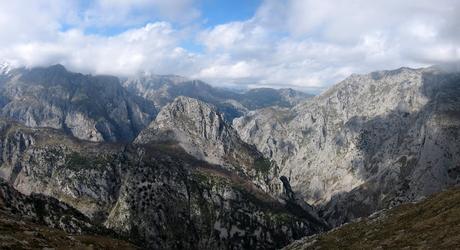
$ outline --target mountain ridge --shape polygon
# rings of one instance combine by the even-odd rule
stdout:
[[[13,69],[6,79],[0,80],[2,106],[0,110],[2,116],[12,118],[32,127],[49,127],[62,129],[79,138],[94,141],[129,141],[153,118],[156,112],[155,108],[146,101],[128,93],[121,85],[118,78],[110,76],[92,76],[69,72],[61,64],[48,67],[27,69],[23,68]]]
[[[149,75],[151,76],[141,76],[129,78],[123,81],[123,85],[133,93],[149,100],[157,107],[160,108],[171,102],[178,96],[185,96],[193,98],[215,105],[220,112],[224,114],[227,120],[231,122],[233,118],[241,116],[250,110],[276,105],[286,107],[291,107],[306,99],[311,98],[311,95],[291,89],[254,88],[243,92],[238,92],[222,88],[215,87],[199,80],[193,80],[176,76]]]
[[[260,110],[234,120],[234,126],[242,139],[251,144],[255,144],[260,151],[276,160],[281,170],[281,175],[289,176],[294,190],[300,193],[308,203],[322,207],[323,213],[333,225],[339,225],[353,218],[369,215],[373,211],[402,202],[413,200],[458,182],[456,175],[456,157],[460,144],[455,133],[459,125],[457,116],[459,106],[457,95],[458,91],[459,74],[440,71],[434,68],[418,69],[403,68],[393,71],[385,71],[363,75],[351,76],[322,94],[296,106],[291,110],[284,110],[276,108]],[[429,177],[425,172],[432,172],[434,177]],[[275,119],[281,115],[286,118]]]

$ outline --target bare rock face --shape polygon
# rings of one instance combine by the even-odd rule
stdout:
[[[4,117],[11,118],[31,127],[47,127],[59,129],[63,129],[78,138],[91,141],[130,141],[154,118],[155,108],[146,101],[130,93],[123,88],[117,77],[84,75],[68,72],[61,64],[45,68],[21,69],[11,69],[5,70],[0,78],[0,86],[2,93],[0,99],[0,114]]]
[[[267,157],[276,161],[281,166],[283,166],[288,158],[294,154],[295,145],[288,136],[290,131],[287,126],[289,122],[295,117],[296,113],[291,109],[274,107],[267,108],[251,111],[246,115],[233,121],[233,127],[238,133],[241,139],[242,139],[250,144],[256,145],[257,149]]]
[[[155,120],[144,130],[139,135],[134,142],[138,144],[159,143],[176,143],[188,153],[199,159],[203,160],[212,164],[220,165],[229,170],[249,176],[257,183],[267,191],[274,193],[278,193],[281,187],[281,183],[277,178],[277,168],[276,164],[268,160],[253,146],[251,146],[242,141],[232,127],[226,123],[223,117],[214,106],[192,98],[180,96],[176,98],[173,102],[162,109]]]
[[[458,135],[460,124],[460,75],[436,68],[418,69],[401,68],[397,70],[376,72],[366,75],[353,75],[324,93],[289,110],[274,108],[258,110],[234,121],[233,125],[243,140],[254,145],[267,156],[275,160],[281,168],[281,174],[288,177],[294,190],[312,204],[322,207],[324,216],[333,224],[337,225],[355,218],[368,215],[374,211],[408,201],[417,200],[429,194],[440,191],[445,187],[460,182],[459,168],[460,142]]]

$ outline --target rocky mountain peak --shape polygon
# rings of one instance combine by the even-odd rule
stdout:
[[[184,96],[180,96],[175,98],[173,102],[166,109],[165,107],[165,112],[176,110],[180,112],[186,112],[190,118],[194,118],[203,119],[203,115],[220,116],[218,113],[216,108],[212,105],[196,99]]]
[[[157,116],[154,122],[149,125],[148,129],[167,130],[174,129],[178,130],[175,139],[181,141],[180,135],[178,134],[179,130],[185,133],[181,136],[187,136],[191,135],[200,137],[201,138],[217,139],[227,132],[226,125],[221,115],[217,111],[215,107],[207,103],[189,97],[179,96],[171,103],[162,109]],[[143,143],[149,142],[151,140],[147,136],[146,130],[137,137],[136,142]],[[173,138],[164,137],[163,139],[168,140]]]
[[[179,96],[171,103],[165,106],[159,113],[154,121],[136,138],[135,143],[145,144],[152,142],[178,142],[186,151],[200,159],[204,159],[215,164],[223,164],[222,159],[230,148],[244,144],[239,138],[237,134],[232,127],[227,124],[222,116],[213,105],[189,97]]]
[[[150,124],[147,129],[143,130],[136,139],[135,143],[139,144],[162,143],[177,144],[192,156],[210,163],[220,165],[225,168],[250,177],[258,185],[266,191],[272,191],[276,193],[281,185],[274,174],[277,170],[276,164],[274,164],[264,157],[255,147],[248,144],[241,140],[237,133],[225,120],[222,114],[218,112],[216,107],[196,99],[180,96],[175,99],[172,103],[164,107],[159,113],[155,121]],[[277,182],[274,185],[272,181]]]

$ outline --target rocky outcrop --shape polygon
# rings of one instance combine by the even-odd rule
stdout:
[[[281,169],[281,174],[289,177],[293,190],[310,203],[323,208],[323,214],[332,224],[337,225],[355,218],[369,215],[374,211],[408,201],[416,200],[459,182],[458,168],[460,148],[460,141],[457,134],[460,126],[459,111],[460,75],[436,68],[416,69],[402,68],[397,70],[376,72],[366,75],[353,75],[315,98],[297,106],[292,110],[273,108],[251,112],[246,116],[235,120],[233,124],[242,139],[249,143],[255,144],[259,150],[276,161]]]
[[[251,177],[260,186],[269,192],[275,193],[279,192],[281,183],[278,180],[276,164],[268,160],[254,147],[247,144],[241,140],[234,129],[226,123],[223,117],[214,106],[192,98],[182,96],[177,98],[170,104],[164,107],[160,112],[155,120],[136,138],[135,143],[139,144],[156,143],[176,143],[188,153],[197,158],[213,164],[218,164],[231,171]]]
[[[155,107],[148,102],[126,91],[121,85],[118,78],[109,76],[94,76],[68,72],[61,64],[46,68],[20,69],[10,69],[0,77],[0,86],[2,93],[0,99],[0,114],[4,117],[12,118],[30,127],[47,127],[61,129],[81,139],[93,141],[130,141],[152,120],[155,114]]]

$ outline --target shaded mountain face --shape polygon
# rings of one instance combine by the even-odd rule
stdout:
[[[100,143],[78,140],[58,130],[52,129],[26,127],[14,122],[2,121],[0,128],[1,161],[0,176],[22,193],[37,193],[53,197],[74,207],[96,224],[112,230],[144,247],[159,249],[208,249],[257,248],[264,249],[279,248],[300,237],[325,230],[328,226],[289,201],[281,203],[256,186],[250,179],[217,165],[211,165],[188,154],[178,146],[169,144],[147,143],[140,145],[127,145]]]
[[[110,76],[92,76],[69,72],[62,65],[57,65],[46,68],[20,69],[4,70],[0,82],[1,93],[0,100],[0,112],[3,117],[11,118],[31,127],[49,127],[64,130],[78,138],[93,141],[130,141],[149,123],[156,113],[153,105],[146,101],[130,93],[122,87],[118,79]]]
[[[272,106],[291,107],[307,99],[312,97],[311,95],[291,89],[281,89],[279,90],[267,88],[252,89],[243,93],[239,93],[229,90],[221,88],[217,88],[198,80],[191,80],[177,76],[165,76],[152,75],[148,76],[141,76],[124,80],[123,84],[128,90],[153,102],[156,107],[160,108],[170,103],[178,96],[184,96],[196,99],[212,104],[217,107],[218,111],[224,114],[225,119],[230,122],[235,118],[241,116],[251,110]]]
[[[276,161],[281,169],[281,174],[289,177],[294,190],[308,201],[322,208],[324,217],[333,225],[338,225],[357,217],[366,216],[377,210],[408,201],[416,200],[460,181],[459,169],[460,141],[458,134],[460,126],[460,75],[434,68],[420,69],[402,68],[398,70],[377,72],[366,75],[353,75],[324,93],[290,110],[275,108],[269,108],[250,113],[244,117],[236,119],[233,124],[242,139],[249,143],[255,144],[259,150]]]
[[[460,188],[456,187],[432,196],[416,204],[405,204],[392,209],[375,214],[368,218],[345,225],[327,233],[305,238],[289,245],[283,249],[287,250],[316,249],[377,249],[383,246],[389,249],[402,249],[406,248],[423,249],[456,249],[460,244],[460,207],[456,205],[460,203]]]

